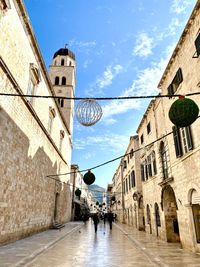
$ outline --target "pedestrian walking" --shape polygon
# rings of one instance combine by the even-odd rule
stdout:
[[[112,223],[114,219],[113,213],[110,211],[108,214],[107,218],[109,223],[110,229],[111,231],[112,229]]]
[[[97,213],[94,213],[93,218],[94,226],[95,230],[95,234],[97,231],[97,226],[99,222],[99,218]]]

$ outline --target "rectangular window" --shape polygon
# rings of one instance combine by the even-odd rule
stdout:
[[[147,125],[147,133],[148,135],[151,131],[151,128],[150,121]]]
[[[144,181],[145,181],[144,167],[144,165],[142,164],[140,165],[141,169],[141,180]]]
[[[3,10],[10,9],[11,8],[9,0],[0,0],[0,9]]]
[[[174,126],[173,129],[173,134],[175,149],[176,157],[179,157],[183,155],[182,150],[180,136],[180,129]]]
[[[199,33],[195,41],[196,52],[197,58],[200,54],[200,33]]]
[[[127,167],[127,162],[128,161],[124,160],[124,169],[123,167],[124,171]]]
[[[126,178],[126,194],[128,191],[128,178]]]
[[[168,89],[168,93],[170,96],[174,95],[174,94],[177,90],[180,84],[181,84],[183,80],[182,70],[183,69],[179,68],[176,73],[175,77],[173,78],[172,83],[168,86],[167,91]]]
[[[194,148],[193,147],[191,132],[190,127],[183,127],[185,128],[181,128],[182,145],[183,147],[184,153],[186,153]]]
[[[193,142],[192,137],[191,130],[190,126],[181,128],[173,127],[174,142],[175,146],[176,156],[179,157],[183,155],[183,153],[187,153],[189,151],[193,149]]]
[[[148,173],[149,177],[152,177],[152,169],[151,162],[152,164],[151,160],[151,156],[150,154],[147,158],[147,163]]]
[[[133,150],[134,149],[131,149],[130,154],[130,158],[132,158],[134,153]]]
[[[140,141],[142,145],[144,141],[143,133],[140,138]]]
[[[131,188],[131,176],[129,174],[129,191]]]
[[[135,173],[134,169],[131,173],[132,188],[133,187],[135,187]]]

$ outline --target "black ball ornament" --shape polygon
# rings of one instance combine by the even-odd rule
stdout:
[[[99,204],[98,200],[96,203],[97,207]]]
[[[197,118],[199,113],[199,109],[196,103],[192,100],[188,98],[185,98],[181,96],[173,103],[169,111],[169,118],[172,123],[178,127],[186,127],[192,124]]]
[[[81,191],[78,187],[75,191],[75,195],[79,197],[80,197],[81,193]]]
[[[83,180],[85,184],[90,185],[94,183],[95,179],[95,175],[89,170],[83,177]]]

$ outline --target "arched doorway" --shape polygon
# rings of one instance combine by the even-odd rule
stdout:
[[[166,232],[167,241],[170,242],[180,242],[179,231],[178,221],[177,214],[177,205],[175,196],[174,191],[171,186],[167,185],[169,186],[164,187],[162,191],[162,195],[161,196],[164,214],[165,218]]]
[[[197,243],[200,243],[200,196],[196,190],[194,188],[191,192],[191,198],[190,200],[192,209],[193,219],[194,226],[195,230],[196,240]]]
[[[152,234],[151,218],[150,209],[150,208],[148,204],[147,205],[147,224],[149,224],[149,233]]]
[[[155,212],[155,217],[156,231],[156,235],[159,236],[158,227],[162,226],[161,225],[160,216],[159,207],[157,203],[156,202],[154,206]]]

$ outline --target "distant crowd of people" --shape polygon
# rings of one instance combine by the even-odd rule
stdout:
[[[106,221],[108,221],[110,229],[111,231],[112,229],[112,224],[115,219],[116,221],[116,214],[113,214],[111,211],[107,213],[98,214],[100,213],[94,213],[92,216],[93,221],[94,225],[95,233],[97,232],[97,227],[100,220],[103,220],[105,226]]]

